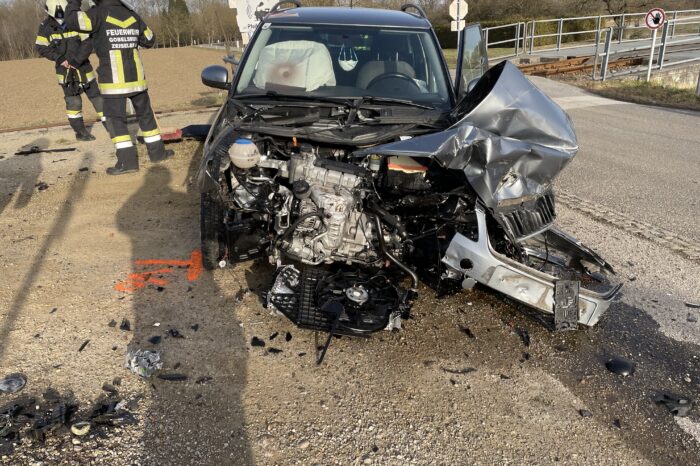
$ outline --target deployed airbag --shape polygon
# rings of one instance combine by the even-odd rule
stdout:
[[[277,86],[300,88],[308,92],[313,91],[322,86],[336,86],[336,81],[331,56],[326,47],[320,43],[303,40],[299,41],[286,41],[265,46],[261,52],[253,84],[260,89],[273,89]]]

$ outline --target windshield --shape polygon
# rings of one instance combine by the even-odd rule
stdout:
[[[241,72],[236,94],[258,94],[270,91],[291,95],[297,94],[313,97],[333,97],[354,98],[367,97],[401,99],[449,110],[450,102],[447,79],[435,41],[429,31],[363,27],[268,25],[264,25],[254,42]]]

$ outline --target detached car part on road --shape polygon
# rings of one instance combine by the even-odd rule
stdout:
[[[302,327],[338,334],[362,335],[399,325],[401,316],[409,310],[420,280],[442,294],[482,284],[533,308],[554,315],[557,329],[596,324],[620,288],[606,279],[614,271],[602,258],[553,226],[556,211],[552,182],[579,150],[570,117],[506,60],[490,69],[478,24],[463,30],[454,87],[433,29],[420,8],[408,4],[400,11],[336,8],[307,8],[297,7],[282,10],[278,4],[261,22],[244,53],[231,83],[226,68],[212,65],[201,74],[204,84],[230,91],[208,137],[198,178],[202,194],[201,236],[205,265],[209,268],[265,256],[277,267],[277,275],[267,295],[267,305]]]

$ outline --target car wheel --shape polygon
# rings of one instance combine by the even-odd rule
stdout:
[[[207,193],[201,195],[200,227],[202,258],[204,267],[209,270],[217,268],[224,251],[223,212],[220,202]]]

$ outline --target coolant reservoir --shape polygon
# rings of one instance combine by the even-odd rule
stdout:
[[[232,163],[237,167],[243,169],[248,169],[254,167],[259,163],[261,156],[257,147],[252,140],[240,138],[236,140],[229,150],[229,156]]]

